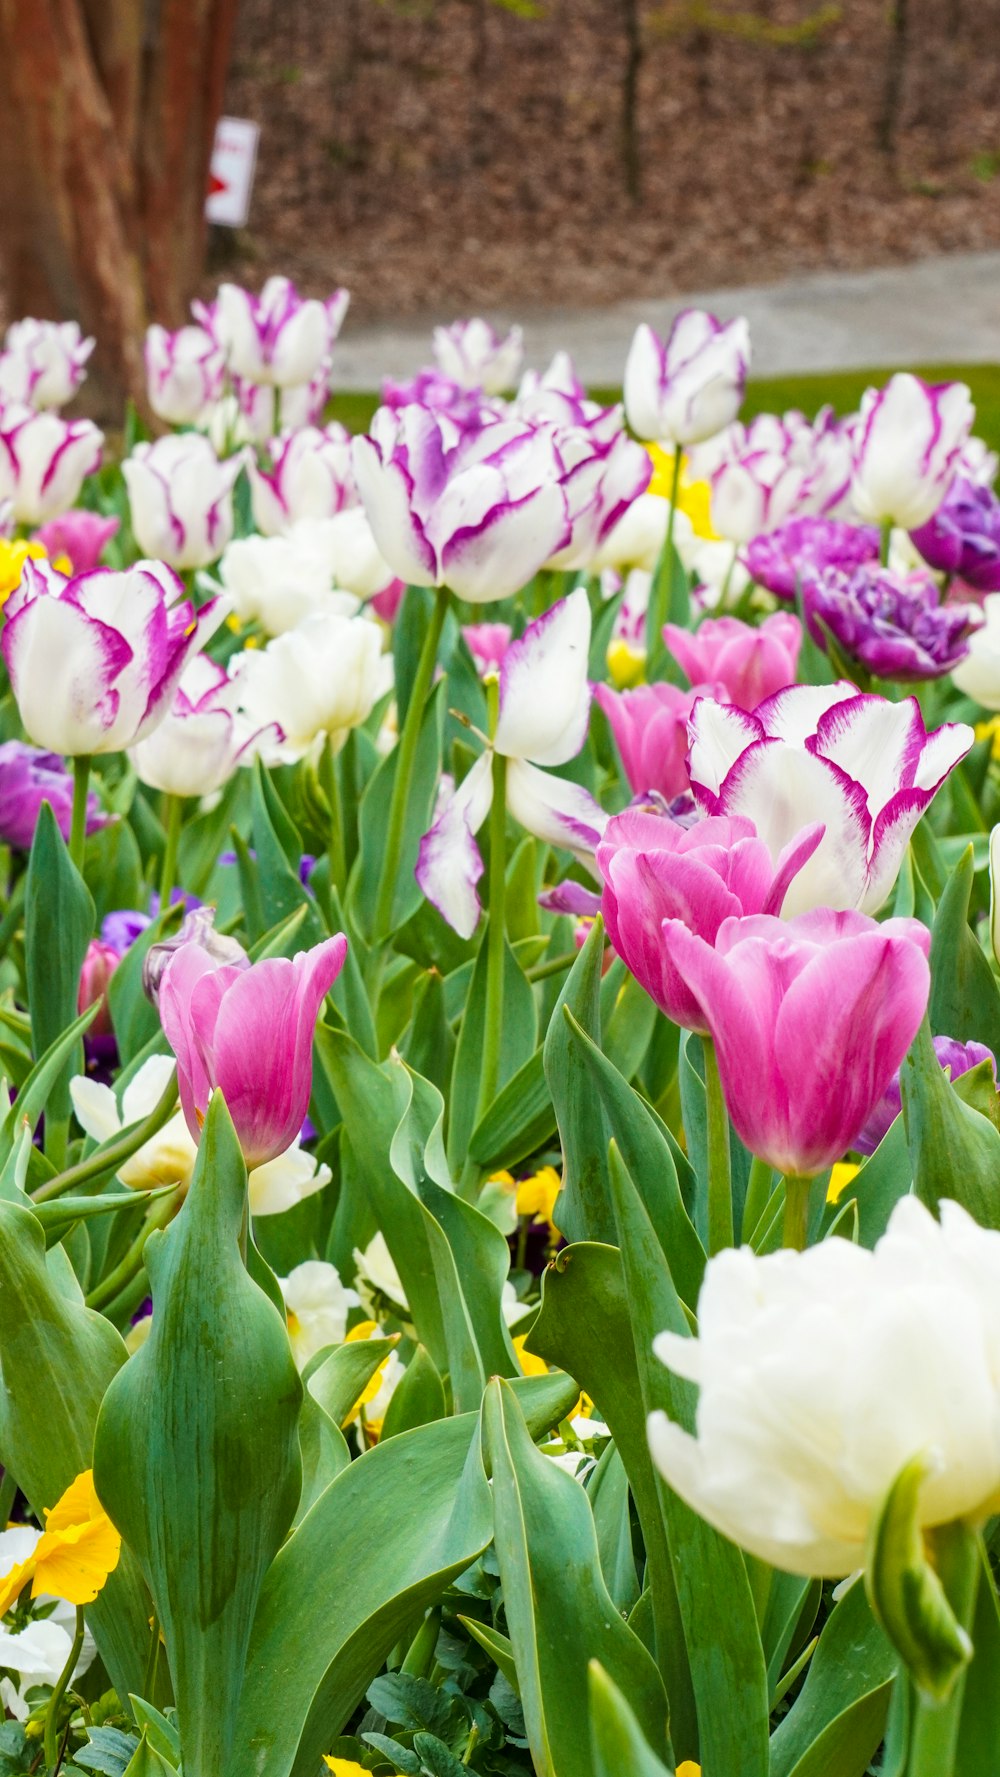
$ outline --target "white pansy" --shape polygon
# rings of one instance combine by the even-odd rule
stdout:
[[[278,1279],[285,1304],[289,1336],[297,1365],[301,1370],[316,1353],[328,1346],[340,1344],[345,1339],[349,1310],[361,1304],[357,1291],[343,1286],[337,1267],[325,1261],[309,1259],[295,1267],[287,1277]]]

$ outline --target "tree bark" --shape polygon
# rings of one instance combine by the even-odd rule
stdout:
[[[621,0],[626,50],[621,89],[621,134],[625,190],[633,202],[640,201],[642,190],[642,173],[639,122],[639,79],[644,53],[644,47],[640,9],[640,0]]]

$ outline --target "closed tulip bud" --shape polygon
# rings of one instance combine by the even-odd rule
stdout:
[[[207,439],[192,432],[139,444],[121,466],[128,490],[133,531],[141,549],[179,571],[207,566],[219,558],[232,536],[234,525],[232,492],[243,463],[241,454],[220,462]]]
[[[222,394],[225,369],[225,353],[204,327],[189,325],[171,333],[158,324],[148,327],[145,343],[145,364],[149,405],[157,416],[173,426],[202,425],[208,411]]]
[[[688,722],[697,699],[708,694],[724,696],[722,687],[701,685],[687,691],[660,681],[619,692],[604,684],[596,685],[594,696],[607,719],[617,748],[626,780],[635,795],[657,792],[668,801],[691,789],[686,763],[689,747]]]
[[[84,479],[100,467],[104,436],[90,421],[81,419],[68,421],[51,412],[36,412],[30,407],[13,404],[0,408],[0,505],[9,500],[14,522],[35,527],[67,511],[77,501]]]
[[[269,761],[289,763],[318,752],[327,736],[339,748],[350,730],[366,720],[378,698],[391,686],[391,657],[382,655],[382,631],[370,620],[313,612],[296,627],[273,639],[265,648],[246,653],[241,660],[241,706],[250,723],[262,728],[276,724],[277,734],[262,750]]]
[[[489,395],[499,395],[516,384],[523,360],[523,337],[521,327],[514,326],[504,338],[485,320],[477,317],[434,328],[433,352],[443,375],[465,390],[480,390]]]
[[[59,323],[27,318],[12,325],[7,332],[4,351],[0,356],[0,402],[23,403],[38,411],[62,406],[72,399],[85,377],[85,366],[96,343],[93,338],[83,338],[76,322]]]
[[[98,567],[103,550],[120,529],[120,520],[116,517],[104,517],[95,512],[81,509],[74,509],[41,525],[34,539],[42,544],[52,560],[68,562],[70,574],[77,575]]]
[[[852,492],[855,507],[862,519],[881,524],[893,523],[909,530],[924,524],[941,504],[958,469],[961,451],[968,439],[974,415],[969,389],[962,383],[931,385],[908,373],[898,373],[881,390],[869,389],[862,399],[859,424],[854,443],[854,472]]]
[[[308,384],[327,359],[344,319],[349,301],[348,291],[338,289],[326,302],[301,298],[289,279],[277,276],[268,279],[258,297],[236,285],[223,283],[211,316],[211,330],[223,349],[231,372],[254,384],[271,384],[280,388]]]
[[[638,438],[686,446],[714,437],[735,419],[743,398],[750,357],[749,326],[745,319],[724,323],[704,311],[689,309],[677,315],[667,339],[663,342],[646,323],[638,326],[625,366],[624,395],[628,422]]]
[[[351,464],[351,439],[345,428],[335,422],[322,429],[310,425],[271,441],[271,467],[261,469],[252,460],[248,465],[255,522],[260,532],[271,537],[288,531],[301,520],[328,519],[356,503],[357,496]]]
[[[722,686],[729,701],[750,711],[766,698],[795,683],[802,636],[800,619],[788,613],[776,612],[756,627],[731,616],[704,620],[694,633],[668,623],[663,632],[667,647],[680,664],[692,685],[712,683]]]
[[[108,984],[121,959],[118,953],[112,946],[94,938],[89,944],[82,967],[78,995],[78,1013],[97,1003],[104,1002],[89,1030],[90,1037],[110,1034],[112,1026],[106,998]]]

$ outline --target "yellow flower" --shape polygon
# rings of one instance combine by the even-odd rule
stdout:
[[[676,1768],[676,1777],[701,1777],[701,1766],[692,1760],[685,1760]]]
[[[707,540],[719,540],[711,522],[711,486],[708,481],[692,478],[689,474],[686,459],[682,458],[677,504],[677,509],[685,513],[696,535]],[[655,443],[646,446],[655,467],[647,491],[669,500],[673,482],[674,456]]]
[[[533,1216],[536,1225],[547,1224],[554,1235],[559,1236],[553,1220],[554,1207],[562,1185],[561,1177],[554,1167],[549,1165],[541,1168],[539,1172],[517,1183],[516,1209],[518,1216]]]
[[[342,1429],[346,1429],[358,1416],[363,1407],[374,1400],[380,1392],[384,1378],[384,1372],[390,1360],[386,1357],[370,1379],[364,1390],[342,1423]],[[345,1343],[363,1341],[384,1336],[376,1321],[368,1320],[359,1323],[347,1333]],[[365,1427],[370,1432],[375,1428],[375,1421]],[[375,1437],[375,1442],[381,1429],[381,1422],[379,1420]],[[394,1342],[398,1339],[398,1335],[393,1335]]]
[[[989,737],[992,743],[991,748],[991,757],[995,760],[1000,760],[1000,714],[975,724],[975,737],[978,742]]]
[[[94,1486],[92,1469],[79,1474],[52,1509],[45,1512],[46,1525],[31,1555],[0,1579],[0,1617],[7,1611],[28,1582],[32,1581],[31,1596],[51,1595],[78,1606],[93,1602],[119,1561],[121,1538],[99,1502]]]
[[[324,1763],[335,1777],[371,1777],[371,1773],[364,1767],[355,1761],[331,1757],[324,1755]]]
[[[622,637],[613,639],[608,645],[606,656],[608,670],[613,686],[619,690],[631,689],[641,682],[645,672],[646,658],[645,650],[635,648]]]
[[[34,541],[0,539],[0,604],[1,606],[20,583],[25,562],[28,558],[43,559],[47,557],[47,550],[41,543]]]
[[[831,1204],[837,1204],[845,1190],[860,1171],[860,1167],[856,1164],[841,1162],[833,1166],[827,1192],[827,1202]]]
[[[527,1334],[517,1336],[513,1340],[513,1345],[523,1374],[527,1376],[537,1376],[549,1374],[549,1367],[543,1359],[525,1349]]]

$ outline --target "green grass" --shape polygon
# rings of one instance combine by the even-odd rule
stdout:
[[[858,371],[750,380],[742,412],[744,419],[764,411],[779,412],[796,407],[811,416],[821,407],[829,403],[840,415],[855,410],[866,387],[882,385],[892,373],[888,370]],[[977,412],[975,431],[995,450],[1000,450],[1000,365],[948,366],[919,366],[916,372],[930,382],[960,380],[969,384]],[[346,392],[336,395],[328,416],[340,420],[352,433],[365,430],[378,403],[375,394]],[[620,399],[620,390],[603,388],[593,390],[594,397],[609,403]]]

